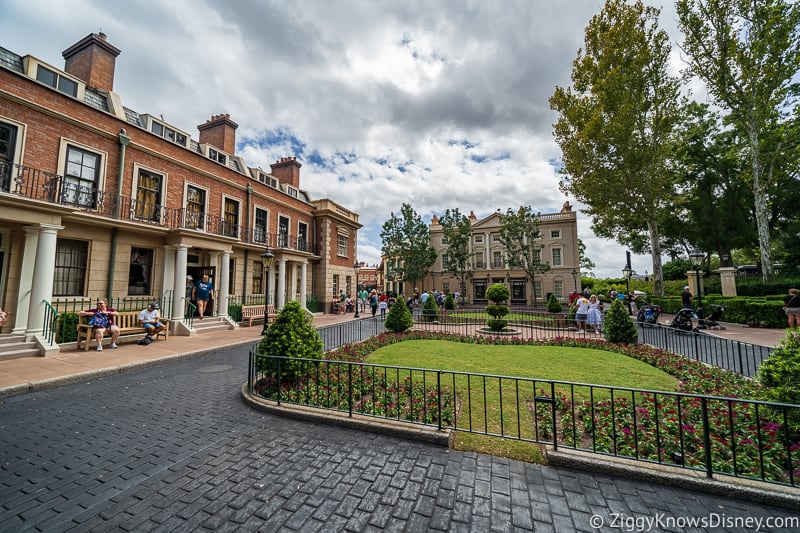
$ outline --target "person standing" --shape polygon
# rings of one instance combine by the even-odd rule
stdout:
[[[582,296],[577,299],[575,303],[577,305],[575,318],[577,326],[579,332],[586,330],[590,301]]]
[[[379,300],[378,297],[377,292],[374,288],[370,293],[369,300],[373,317],[375,317],[377,312]]]
[[[600,303],[598,300],[596,295],[592,295],[589,299],[589,305],[587,318],[587,322],[588,326],[594,328],[596,334],[600,333],[599,329],[602,322],[602,315],[600,309]]]
[[[793,288],[789,290],[789,294],[784,299],[784,309],[786,316],[787,314],[788,328],[794,328],[800,326],[800,290]]]
[[[381,320],[385,320],[386,318],[386,314],[388,306],[387,300],[380,300],[379,302],[379,306],[381,318]]]
[[[680,295],[683,308],[692,308],[692,294],[688,285],[683,287],[684,288]]]
[[[106,331],[110,331],[112,343],[110,347],[115,350],[118,346],[117,341],[120,335],[119,327],[115,323],[116,309],[107,307],[107,301],[102,299],[97,302],[97,307],[84,311],[82,314],[90,317],[89,324],[92,328],[92,334],[96,341],[97,346],[96,351],[103,351],[103,339]]]
[[[192,297],[197,303],[199,315],[201,320],[203,319],[213,286],[208,275],[204,274],[201,279],[194,286]]]

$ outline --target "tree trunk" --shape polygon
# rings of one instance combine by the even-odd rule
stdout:
[[[650,236],[653,273],[654,292],[656,296],[663,296],[663,277],[661,257],[662,250],[660,240],[660,234],[657,222],[652,218],[648,220],[648,228]]]
[[[766,187],[763,181],[762,171],[760,159],[759,140],[755,125],[751,122],[748,128],[748,136],[750,145],[752,172],[752,190],[754,197],[754,203],[762,269],[762,277],[764,281],[770,280],[774,277],[773,265],[771,257],[771,240],[769,230],[769,215],[768,211]]]

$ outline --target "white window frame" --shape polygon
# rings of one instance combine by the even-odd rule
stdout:
[[[268,244],[269,240],[269,210],[263,207],[259,206],[254,206],[253,213],[252,225],[253,231],[253,241],[259,243],[264,244]],[[263,240],[258,240],[257,235],[259,229],[257,225],[257,213],[260,211],[266,213],[266,223],[263,229],[264,233]]]
[[[236,214],[237,218],[234,226],[241,228],[243,220],[242,215],[242,199],[229,195],[223,193],[221,196],[220,215],[222,226],[222,235],[231,238],[241,239],[241,232],[234,229],[230,232],[234,234],[230,234],[225,230],[228,224],[226,217],[227,214],[226,209],[226,205],[228,201],[234,202],[237,206]]]
[[[187,229],[199,231],[205,231],[205,223],[209,213],[208,211],[210,191],[208,188],[189,182],[184,182],[184,191],[182,204],[184,211],[184,217],[188,212],[188,188],[190,187],[204,191],[204,201],[203,210],[201,211],[203,219],[198,228],[197,226],[187,227],[184,223],[184,229]]]
[[[131,208],[131,217],[135,218],[134,207],[138,192],[140,171],[143,170],[161,176],[161,181],[160,202],[157,207],[162,208],[166,206],[166,194],[168,182],[168,173],[161,170],[146,166],[138,163],[134,163],[130,190]],[[157,218],[161,220],[162,216]]]
[[[560,229],[556,229],[554,230],[550,230],[550,238],[553,239],[561,239],[561,231]]]
[[[25,151],[24,148],[27,131],[27,124],[14,120],[3,115],[0,115],[0,122],[4,122],[17,128],[17,137],[15,140],[15,147],[11,162],[12,164],[23,165],[23,160]]]
[[[60,137],[59,151],[57,167],[59,174],[66,178],[67,148],[71,146],[99,156],[98,174],[95,186],[97,191],[105,191],[106,167],[108,156],[107,152],[98,149],[73,140],[65,137]],[[99,199],[96,199],[94,209],[97,209],[101,203]]]
[[[349,236],[341,233],[337,233],[337,256],[342,257],[348,257],[347,253],[347,249],[349,244]]]
[[[551,250],[552,264],[553,267],[562,266],[563,260],[562,248],[554,248]]]

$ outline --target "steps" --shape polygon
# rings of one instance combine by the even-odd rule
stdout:
[[[196,317],[193,322],[192,326],[198,335],[202,335],[222,330],[234,329],[225,321],[216,317],[206,317],[202,320],[200,320]]]
[[[42,355],[41,351],[34,342],[25,342],[25,335],[0,334],[0,361],[16,359],[27,357],[38,357]]]

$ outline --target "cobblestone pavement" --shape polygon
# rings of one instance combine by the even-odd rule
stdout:
[[[647,530],[646,520],[656,521],[650,530],[753,531],[755,527],[688,527],[683,520],[785,519],[794,516],[790,511],[686,490],[458,451],[397,438],[284,419],[249,409],[239,397],[239,390],[245,379],[246,348],[229,348],[213,354],[3,399],[0,405],[0,531],[205,531],[427,531],[593,531],[592,520],[603,520],[605,532]],[[792,528],[761,527],[761,531],[788,530]]]

